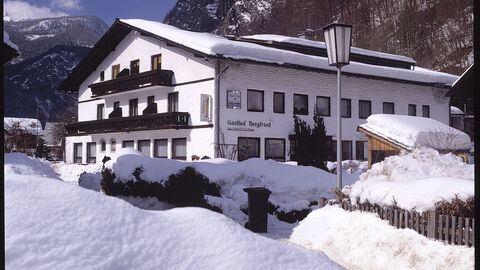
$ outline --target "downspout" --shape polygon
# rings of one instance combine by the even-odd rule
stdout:
[[[219,157],[219,151],[218,151],[220,135],[220,79],[223,74],[229,69],[229,64],[225,61],[226,65],[225,67],[222,71],[221,69],[220,60],[216,60],[215,73],[215,82],[216,80],[215,88],[215,97],[216,95],[215,102],[215,132],[214,145],[216,146],[214,151],[214,157],[217,158]]]

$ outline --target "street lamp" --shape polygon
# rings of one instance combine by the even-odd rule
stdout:
[[[341,192],[342,186],[342,145],[341,122],[341,70],[342,66],[348,65],[349,61],[351,42],[352,25],[334,22],[334,23],[328,25],[323,28],[323,33],[324,33],[329,65],[337,67],[337,170],[337,187]]]

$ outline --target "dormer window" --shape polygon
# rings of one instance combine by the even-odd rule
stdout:
[[[112,66],[112,79],[115,79],[120,72],[120,66],[119,64],[117,65]]]
[[[140,60],[138,59],[136,60],[134,60],[130,62],[130,69],[131,73],[130,73],[131,75],[136,74],[140,73],[139,72],[139,68]]]
[[[162,59],[162,55],[160,54],[156,55],[153,55],[151,58],[151,69],[154,70],[160,70],[161,68]]]

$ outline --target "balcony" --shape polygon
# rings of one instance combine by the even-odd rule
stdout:
[[[88,121],[80,122],[72,124],[66,126],[67,135],[92,134],[99,133],[123,132],[134,131],[168,129],[180,129],[188,127],[189,113],[183,112],[170,112],[166,113],[161,113],[144,115],[127,117],[121,117],[108,119]]]
[[[171,86],[172,84],[173,71],[169,70],[154,70],[121,77],[114,79],[89,85],[92,91],[92,95],[95,97],[101,96],[128,91],[150,86],[156,86],[160,85],[167,86]]]

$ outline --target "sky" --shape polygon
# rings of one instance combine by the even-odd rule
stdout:
[[[99,17],[109,26],[113,24],[115,18],[138,18],[158,21],[162,21],[167,12],[174,6],[177,0],[118,0],[114,1],[108,0],[41,0],[19,1],[12,1],[8,0],[3,2],[4,16],[6,12],[10,18],[14,20],[31,19],[62,16],[75,15],[91,15]]]

